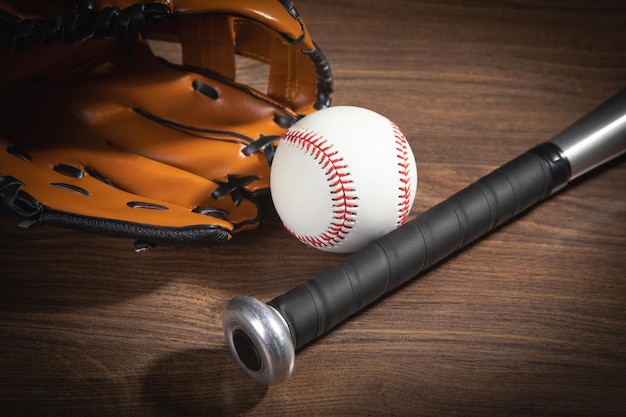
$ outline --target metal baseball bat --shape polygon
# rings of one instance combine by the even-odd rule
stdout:
[[[493,229],[566,186],[570,181],[620,155],[626,151],[626,88],[553,138],[524,153],[385,236],[375,241],[314,278],[265,304],[251,297],[237,297],[230,301],[223,312],[223,328],[230,350],[242,368],[253,378],[265,385],[277,384],[286,381],[292,373],[295,361],[295,351],[386,294]]]

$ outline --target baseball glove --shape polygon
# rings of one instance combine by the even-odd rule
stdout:
[[[327,62],[289,0],[163,0],[132,4],[129,0],[0,0],[0,174],[0,204],[3,210],[26,219],[22,225],[49,224],[127,238],[150,244],[211,246],[228,240],[236,232],[257,227],[260,217],[257,199],[268,192],[270,163],[277,141],[284,130],[304,115],[329,105],[333,79]],[[239,82],[236,72],[240,55],[261,63],[268,69],[267,92]],[[181,62],[170,62],[156,56],[148,44],[150,40],[173,41],[182,48]]]

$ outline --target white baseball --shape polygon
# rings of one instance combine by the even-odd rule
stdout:
[[[318,249],[333,252],[352,252],[358,250],[370,242],[385,235],[405,222],[413,204],[418,180],[415,160],[409,144],[399,128],[392,122],[378,113],[360,107],[336,106],[315,112],[298,121],[283,134],[273,160],[270,178],[272,199],[278,214],[287,230],[302,242]]]

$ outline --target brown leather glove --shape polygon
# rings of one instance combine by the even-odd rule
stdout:
[[[52,224],[152,243],[211,246],[228,240],[234,232],[258,226],[260,209],[254,199],[268,192],[271,158],[279,136],[300,117],[329,105],[332,82],[330,68],[318,47],[314,43],[290,1],[282,0],[171,0],[133,4],[125,0],[93,1],[0,0],[0,153],[0,204],[5,211],[28,219],[27,224]],[[235,57],[239,55],[267,64],[269,71],[267,90],[262,92],[237,81]],[[146,40],[151,38],[179,42],[182,47],[182,63],[167,62],[153,54]]]

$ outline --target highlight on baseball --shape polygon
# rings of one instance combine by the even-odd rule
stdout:
[[[351,106],[336,106],[317,111],[299,120],[283,134],[274,157],[270,174],[270,187],[273,202],[277,212],[286,229],[295,237],[309,246],[325,251],[346,253],[356,251],[405,223],[412,207],[418,182],[416,162],[410,146],[401,130],[391,121],[378,113],[364,108]]]

